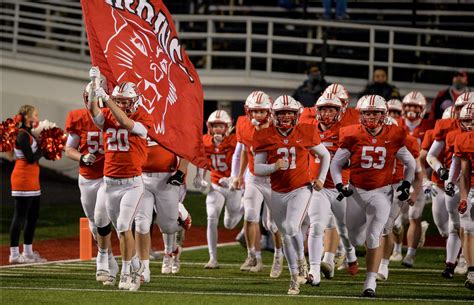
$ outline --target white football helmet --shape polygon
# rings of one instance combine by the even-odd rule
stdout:
[[[255,127],[259,125],[264,124],[270,120],[271,115],[272,103],[272,99],[265,93],[261,91],[253,91],[247,98],[245,104],[245,111],[248,118],[252,123]],[[267,110],[267,115],[264,119],[260,120],[254,119],[251,113],[252,110]]]
[[[343,85],[338,83],[335,83],[328,86],[323,93],[323,95],[329,93],[334,94],[341,102],[343,106],[343,111],[345,111],[349,105],[350,97],[349,93]]]
[[[452,106],[450,106],[444,110],[442,115],[442,119],[447,119],[451,118],[454,112],[453,113]]]
[[[388,101],[387,100],[387,105],[388,111],[399,111],[401,113],[403,111],[402,102],[400,100],[396,99],[392,99]]]
[[[426,110],[426,99],[423,94],[417,91],[411,91],[404,97],[402,102],[403,108],[403,116],[409,120],[414,121],[423,118],[425,114]],[[406,109],[407,106],[419,106],[422,110],[418,112],[408,111]]]
[[[459,121],[462,129],[466,131],[469,131],[474,130],[474,103],[466,103],[468,104],[464,105],[459,113]]]
[[[373,129],[382,126],[386,122],[387,112],[387,107],[385,99],[383,97],[376,95],[370,95],[365,97],[362,101],[359,109],[360,113],[360,120],[361,124],[370,129]],[[376,119],[369,117],[370,113],[374,112],[381,112],[382,116],[378,119]]]
[[[454,107],[452,107],[452,113],[451,117],[454,118],[460,117],[459,116],[459,112],[461,111],[462,107],[469,103],[474,103],[474,94],[473,94],[470,92],[466,92],[462,94],[455,100]]]
[[[283,129],[289,129],[295,126],[298,122],[298,120],[302,110],[301,104],[292,97],[287,95],[282,95],[276,99],[272,106],[272,113],[274,124],[277,127]],[[295,113],[294,118],[290,121],[284,118],[278,118],[278,113],[282,111],[290,111]]]
[[[390,116],[387,116],[385,121],[385,125],[394,125],[398,126],[398,124],[397,120]]]
[[[321,96],[317,101],[315,106],[316,110],[316,117],[318,121],[326,125],[331,125],[341,120],[342,115],[344,106],[340,99],[334,94],[325,92]],[[332,117],[328,116],[322,116],[321,111],[322,107],[333,107],[337,109],[336,115]]]
[[[136,112],[141,103],[141,94],[137,87],[134,83],[130,82],[123,82],[115,87],[112,93],[111,97],[114,102],[127,114],[132,114]],[[128,103],[123,104],[124,100]]]
[[[212,113],[211,114],[208,119],[207,122],[208,133],[218,140],[222,140],[222,138],[229,135],[232,130],[232,119],[226,111],[222,110],[217,110]],[[212,125],[219,123],[227,125],[223,133],[218,135],[214,133],[212,129]]]
[[[363,102],[368,96],[369,95],[363,95],[365,96],[360,97],[358,101],[357,102],[355,109],[358,110],[360,110],[360,108]]]

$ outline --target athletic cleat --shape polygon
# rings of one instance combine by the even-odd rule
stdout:
[[[315,278],[311,272],[308,275],[307,279],[306,284],[309,284],[314,287],[319,287],[320,285],[320,281],[315,280]]]
[[[346,269],[348,267],[347,258],[348,257],[345,257],[342,263],[342,264],[336,269],[340,271]]]
[[[270,274],[271,279],[272,278],[279,278],[282,272],[283,262],[283,256],[277,257],[274,256],[273,262]]]
[[[343,264],[346,257],[344,253],[338,252],[335,254],[334,263],[334,268],[339,270],[339,267]]]
[[[380,264],[378,271],[376,276],[377,280],[386,281],[388,278],[389,271],[388,266],[389,265]]]
[[[138,291],[140,287],[141,283],[141,277],[145,268],[145,266],[144,265],[140,263],[138,270],[132,271],[131,276],[130,286],[129,290],[132,291]]]
[[[404,266],[408,268],[412,268],[414,264],[414,257],[412,256],[406,255],[401,264],[403,265],[401,266]]]
[[[21,254],[20,254],[16,256],[11,256],[10,254],[9,259],[9,263],[12,264],[21,264],[26,263],[23,255]]]
[[[474,271],[473,273],[472,271],[468,273],[467,278],[464,284],[466,288],[473,290],[474,290]]]
[[[399,262],[397,261],[402,261],[403,257],[402,253],[395,251],[394,251],[390,257],[389,259],[390,261],[394,261]]]
[[[252,272],[259,272],[263,271],[264,266],[262,260],[263,259],[256,259],[256,263],[255,266],[251,267],[249,271]]]
[[[108,260],[109,272],[109,278],[105,281],[103,283],[104,286],[115,286],[116,281],[116,277],[119,271],[119,267],[114,257],[110,252]]]
[[[421,224],[421,233],[419,241],[417,248],[422,248],[425,242],[426,233],[429,226],[429,223],[426,221],[422,221]]]
[[[24,253],[22,254],[25,263],[43,263],[48,261],[46,259],[41,257],[39,253],[36,251],[34,251],[33,255],[27,255]]]
[[[108,270],[107,270],[100,269],[96,271],[96,281],[102,283],[108,280],[110,275]]]
[[[204,266],[204,269],[219,269],[220,267],[217,261],[218,260],[212,259],[210,259],[208,263]]]
[[[257,261],[255,257],[249,257],[249,255],[241,266],[240,269],[242,271],[250,271],[251,268],[257,265]]]
[[[365,289],[362,294],[362,297],[375,298],[376,296],[376,294],[374,290],[370,288],[366,289]]]
[[[307,280],[308,275],[308,271],[306,259],[304,258],[300,260],[297,260],[298,268],[298,273],[297,280],[298,284],[305,284]],[[299,294],[299,290],[298,288],[298,292]]]
[[[145,283],[149,283],[151,280],[151,274],[150,269],[145,267],[145,268],[140,277],[140,280],[142,284]]]
[[[180,257],[182,249],[179,245],[174,252],[172,254],[172,265],[171,270],[172,274],[177,274],[180,270]]]
[[[290,283],[289,288],[287,294],[290,295],[298,295],[300,293],[299,284],[297,281],[291,280]]]
[[[454,270],[455,275],[456,274],[460,274],[463,275],[467,273],[468,272],[468,268],[467,263],[463,255],[461,255],[458,260],[458,262]]]
[[[449,263],[446,263],[445,268],[442,273],[441,276],[447,279],[451,279],[455,276],[454,275],[455,264],[451,263],[447,262]]]
[[[173,258],[171,253],[169,254],[164,254],[163,259],[161,273],[164,274],[170,274],[172,271],[172,262]]]
[[[321,271],[326,279],[332,279],[334,276],[334,267],[331,265],[325,262],[321,262]]]
[[[120,280],[119,283],[118,288],[122,290],[129,290],[131,286],[132,276],[129,274],[123,274],[123,272],[120,276]]]
[[[353,276],[357,274],[359,272],[358,263],[359,262],[356,261],[348,263],[347,269],[349,274],[353,275]]]

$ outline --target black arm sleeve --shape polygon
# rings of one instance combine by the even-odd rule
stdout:
[[[43,155],[42,151],[38,149],[34,154],[32,151],[31,146],[29,140],[29,135],[28,133],[24,131],[20,131],[17,137],[16,141],[18,146],[23,153],[27,162],[31,164],[35,162],[40,159]]]

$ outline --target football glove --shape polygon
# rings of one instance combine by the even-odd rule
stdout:
[[[450,183],[447,183],[445,187],[445,191],[446,195],[451,196],[449,197],[453,197],[455,193],[455,186],[452,182],[448,182]]]
[[[178,170],[172,176],[171,175],[167,181],[167,184],[170,184],[176,186],[180,186],[184,184],[185,175],[182,171]]]
[[[94,93],[96,98],[99,99],[100,99],[104,102],[108,101],[109,99],[109,95],[105,92],[104,88],[100,87],[96,89]]]
[[[94,66],[90,68],[89,72],[89,76],[91,79],[94,78],[100,78],[100,74],[101,74],[98,66]]]
[[[203,192],[205,191],[209,184],[208,182],[203,179],[202,178],[200,175],[196,175],[194,179],[193,180],[193,186],[200,191]]]
[[[467,200],[463,199],[464,200],[460,200],[458,207],[458,211],[460,214],[464,214],[467,210],[467,206],[468,206]]]
[[[431,198],[431,195],[436,196],[437,194],[436,190],[433,187],[433,182],[425,178],[424,180],[423,178],[423,190],[425,197],[426,201],[427,200]]]
[[[437,172],[438,175],[441,180],[446,181],[449,177],[449,170],[445,168],[442,167],[438,169]]]
[[[401,184],[396,190],[397,191],[396,195],[399,200],[401,201],[405,201],[409,198],[410,192],[411,183],[408,181],[404,180]]]
[[[349,189],[349,187],[348,186],[344,186],[342,183],[338,183],[337,185],[336,183],[336,188],[339,192],[339,193],[336,199],[339,201],[346,197],[350,197],[353,193],[353,190]]]
[[[96,156],[93,154],[89,153],[85,155],[81,155],[80,160],[80,162],[87,166],[88,166],[92,165],[95,161],[96,160]]]

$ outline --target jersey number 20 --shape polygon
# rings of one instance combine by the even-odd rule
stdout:
[[[108,150],[113,151],[128,151],[129,149],[128,132],[129,134],[128,130],[124,129],[118,129],[118,130],[111,128],[110,128],[106,130],[107,136],[107,144]]]

